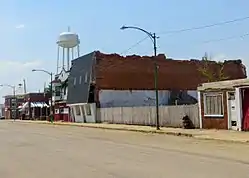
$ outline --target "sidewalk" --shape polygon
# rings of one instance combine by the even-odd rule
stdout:
[[[73,123],[57,122],[51,123],[55,125],[76,126],[80,127],[97,128],[102,129],[117,130],[130,131],[148,133],[169,134],[167,135],[184,136],[191,137],[199,139],[214,140],[245,143],[249,143],[249,132],[242,132],[227,130],[207,130],[193,129],[171,128],[167,128],[163,127],[159,130],[157,130],[153,127],[147,126],[123,125],[116,124],[94,123]],[[42,124],[51,124],[50,122],[44,121],[22,121],[18,120],[15,122],[20,122]]]

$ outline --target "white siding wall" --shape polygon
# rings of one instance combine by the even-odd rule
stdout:
[[[130,91],[128,90],[101,90],[99,93],[99,99],[101,107],[125,107],[144,106],[150,106],[155,105],[155,91],[137,90]],[[166,90],[164,91],[159,91],[159,104],[162,105],[166,105],[168,104],[168,100],[170,96],[170,92]]]
[[[114,107],[127,107],[146,106],[155,106],[155,91],[147,90],[131,90],[133,91],[125,90],[100,90],[99,95],[99,99],[101,108]],[[170,99],[170,94],[171,92],[167,90],[162,90],[160,91],[159,92],[159,105],[168,105],[169,97]],[[198,100],[197,91],[194,90],[191,90],[187,91],[188,94]]]
[[[154,106],[145,106],[143,107],[125,107],[103,108],[97,108],[97,120],[100,122],[104,122],[118,124],[146,125],[148,126],[151,125],[155,125],[156,115],[156,110]],[[188,115],[191,120],[196,128],[199,128],[200,126],[198,111],[198,104],[194,104],[196,105],[190,105],[168,106],[160,106],[159,108],[160,124],[161,126],[172,127],[182,127],[182,122],[183,124],[182,118],[186,115]]]
[[[84,122],[89,123],[96,123],[96,105],[95,103],[93,104],[85,104],[73,105],[69,106],[72,111],[72,117],[73,117],[75,122],[82,123]],[[77,112],[78,111],[80,112]]]

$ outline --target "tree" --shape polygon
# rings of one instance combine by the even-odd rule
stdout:
[[[206,52],[205,54],[202,58],[202,65],[198,69],[198,70],[207,80],[207,82],[214,82],[219,81],[226,80],[230,77],[227,77],[224,73],[224,66],[225,66],[223,62],[219,62],[211,61],[212,60],[208,59],[208,55]],[[216,66],[213,65],[215,64]]]
[[[44,88],[44,93],[47,94],[51,94],[51,84],[48,85],[48,86]]]

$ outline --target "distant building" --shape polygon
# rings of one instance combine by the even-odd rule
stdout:
[[[5,109],[4,108],[4,104],[0,104],[0,117],[4,117]]]
[[[5,111],[4,115],[6,119],[21,119],[21,116],[25,116],[26,119],[43,119],[41,118],[46,119],[46,118],[49,114],[49,96],[48,96],[43,93],[29,93],[25,94],[19,95],[12,96],[14,95],[8,95],[4,97],[5,99],[4,108],[5,106]]]
[[[55,120],[56,121],[62,120],[65,121],[70,121],[69,108],[66,104],[67,100],[68,86],[68,78],[70,71],[66,71],[64,68],[59,74],[55,76],[55,79],[52,84],[53,91],[53,95],[52,99],[54,107],[55,113],[54,112]]]
[[[10,95],[6,95],[5,97],[4,95],[5,100],[4,105],[5,111],[4,115],[6,119],[15,119],[19,118],[19,116],[18,107],[22,105],[25,101],[25,96],[23,95],[14,95],[16,96]]]

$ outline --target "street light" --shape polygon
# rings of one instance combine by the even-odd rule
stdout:
[[[15,91],[15,86],[13,85],[14,86],[7,84],[1,84],[0,86],[2,87],[6,86],[7,87],[12,88],[13,92],[13,97],[15,100],[14,111],[15,109],[15,114],[14,121],[16,118],[16,113],[17,115],[16,107],[17,101]],[[19,83],[19,85],[20,85],[20,84]],[[12,104],[12,101],[11,102]],[[12,111],[12,110],[11,109],[11,111]]]
[[[51,72],[45,71],[47,70],[39,69],[33,69],[32,72],[43,72],[48,74],[49,75],[50,75],[51,84],[50,85],[51,96],[50,101],[51,102],[50,105],[50,110],[51,116],[53,114],[52,105],[52,94],[53,96],[52,87],[53,77],[53,73]]]
[[[158,93],[158,66],[156,60],[157,53],[156,40],[158,38],[155,33],[151,33],[141,28],[133,26],[123,26],[119,29],[123,30],[128,29],[133,29],[141,31],[145,33],[149,36],[153,43],[154,53],[154,81],[156,96],[156,129],[158,130],[160,129],[159,118],[159,110]]]

